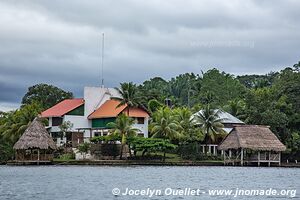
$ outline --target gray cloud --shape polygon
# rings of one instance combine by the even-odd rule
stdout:
[[[139,83],[153,76],[161,76],[167,79],[180,73],[190,72],[199,73],[213,67],[235,74],[256,73],[262,74],[271,71],[279,70],[286,66],[290,66],[299,60],[300,36],[299,8],[300,2],[295,0],[283,1],[233,1],[229,3],[224,1],[200,1],[196,0],[188,1],[172,0],[168,1],[147,1],[127,0],[115,2],[109,1],[90,1],[68,0],[64,1],[28,0],[21,1],[13,0],[0,1],[0,108],[19,103],[28,86],[42,82],[56,85],[70,91],[74,92],[76,96],[82,96],[82,90],[85,85],[100,85],[100,59],[101,33],[105,31],[105,80],[106,86],[113,87],[124,81],[133,81]]]

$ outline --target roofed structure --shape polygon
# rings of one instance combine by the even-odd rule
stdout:
[[[52,149],[52,150],[56,149],[56,145],[51,137],[43,125],[38,118],[35,118],[30,124],[18,141],[16,143],[13,148],[17,150],[36,149],[44,149],[44,150],[48,149]]]
[[[90,119],[105,118],[116,117],[126,109],[127,109],[128,106],[126,105],[122,105],[118,107],[120,101],[113,99],[109,100],[108,100],[103,104],[96,110],[88,116],[88,119]],[[129,116],[132,117],[149,117],[149,114],[144,110],[140,108],[129,108]],[[126,114],[127,116],[127,112],[123,112]]]
[[[84,105],[84,99],[80,98],[76,98],[78,99],[66,99],[62,101],[50,108],[41,113],[41,117],[60,117],[77,108],[80,106]]]
[[[281,162],[281,152],[286,150],[286,148],[271,130],[270,130],[268,126],[254,125],[244,125],[242,126],[235,126],[231,132],[226,136],[219,146],[218,149],[223,151],[224,160],[224,164],[230,163],[234,165],[240,163],[241,165],[246,164],[250,164],[257,163],[258,167],[262,163],[267,163],[269,167],[273,163],[277,163],[279,166]]]
[[[235,117],[229,113],[224,111],[220,109],[215,109],[214,112],[219,112],[219,119],[223,119],[222,123],[225,124],[245,124],[244,122],[240,120],[236,117]],[[200,111],[194,114],[195,115],[197,115],[199,113],[203,113],[203,110],[200,110]]]
[[[244,125],[242,126],[236,126],[224,139],[218,147],[220,150],[237,149],[241,148],[262,151],[275,151],[277,152],[286,150],[286,148],[269,128],[268,126],[254,125]]]

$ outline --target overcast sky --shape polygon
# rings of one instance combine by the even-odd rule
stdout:
[[[138,83],[155,76],[160,76],[167,79],[178,74],[188,72],[200,73],[214,67],[236,75],[248,73],[264,74],[271,71],[279,70],[286,66],[290,66],[299,61],[300,43],[300,1],[296,0],[268,1],[263,0],[251,1],[243,0],[239,1],[235,0],[228,1],[202,0],[181,1],[177,0],[153,0],[149,1],[131,0],[116,1],[92,0],[87,1],[81,0],[1,0],[0,5],[0,110],[6,110],[17,107],[29,86],[39,83],[48,83],[72,92],[78,97],[82,97],[84,86],[100,86],[101,46],[101,34],[105,32],[105,49],[104,70],[105,86],[110,87],[118,86],[119,82],[130,81]]]

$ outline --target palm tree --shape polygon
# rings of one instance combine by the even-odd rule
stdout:
[[[134,136],[135,136],[139,129],[133,128],[132,126],[134,123],[134,119],[133,119],[129,117],[124,114],[120,114],[116,119],[116,120],[117,121],[108,123],[108,125],[111,129],[112,127],[112,134],[118,135],[122,138],[121,141],[121,146],[120,159],[122,159],[123,150],[125,145],[126,145],[127,137]]]
[[[181,128],[180,125],[173,114],[170,108],[166,107],[165,108],[161,108],[153,114],[153,121],[151,125],[152,138],[156,138],[173,139],[177,139],[181,136],[180,131]]]
[[[192,117],[192,113],[191,110],[185,107],[181,108],[178,108],[174,110],[174,113],[175,117],[179,124],[181,128],[181,135],[184,136],[187,141],[198,141],[202,139],[203,138],[203,134],[201,129],[196,126],[197,125],[195,121]]]
[[[27,105],[23,105],[20,109],[6,113],[1,119],[0,129],[0,133],[5,140],[8,141],[13,144],[19,139],[26,129],[32,120],[40,113],[41,109],[40,105],[36,103],[34,103]]]
[[[122,83],[120,84],[120,88],[115,88],[119,93],[121,97],[112,97],[112,99],[115,99],[120,101],[119,105],[116,107],[124,106],[122,105],[127,105],[127,114],[129,117],[130,107],[136,107],[140,105],[140,102],[139,102],[141,98],[140,97],[138,94],[137,86],[131,82],[128,83]]]
[[[172,140],[181,138],[181,134],[180,132],[181,128],[179,123],[177,121],[170,108],[166,107],[165,108],[161,108],[154,113],[153,116],[153,121],[151,124],[151,129],[152,137],[155,138],[162,138],[166,140],[168,139]],[[164,159],[165,161],[166,154],[165,149],[164,152]]]
[[[245,113],[245,102],[243,100],[235,99],[236,100],[232,100],[228,101],[228,104],[224,106],[224,110],[228,112],[234,116],[238,118],[244,119],[246,118]]]
[[[205,136],[204,140],[206,145],[206,149],[209,142],[209,141],[214,142],[215,142],[217,136],[222,135],[220,134],[224,133],[223,129],[221,129],[225,126],[221,123],[224,119],[219,117],[219,115],[221,111],[219,110],[211,109],[209,103],[205,108],[205,109],[201,111],[196,115],[195,116],[195,120],[197,124],[199,124],[205,135]],[[207,150],[205,150],[205,155],[207,152]]]

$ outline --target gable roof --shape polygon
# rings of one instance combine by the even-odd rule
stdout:
[[[84,104],[84,99],[80,98],[76,99],[67,99],[62,101],[50,108],[46,110],[41,113],[41,117],[60,117],[75,109],[80,106]]]
[[[267,126],[251,125],[244,125],[242,126],[235,126],[231,132],[224,139],[219,146],[218,149],[223,150],[243,148],[247,149],[264,151],[284,151],[287,149],[286,148],[280,141],[272,131]]]
[[[16,143],[13,148],[16,149],[31,149],[29,148],[36,149],[56,149],[56,146],[52,138],[47,131],[44,126],[37,117],[30,124],[18,141]]]
[[[215,109],[214,112],[218,112],[219,110],[219,119],[225,119],[221,122],[224,124],[245,124],[244,122],[240,120],[236,117],[235,117],[229,113],[224,111],[220,109]],[[202,113],[203,111],[204,110],[200,110],[200,111],[194,114],[195,115],[199,114],[197,113]]]
[[[96,110],[88,116],[88,119],[105,118],[116,117],[121,113],[123,112],[127,115],[127,112],[124,112],[125,110],[127,107],[127,105],[123,105],[119,107],[116,106],[118,106],[120,102],[118,100],[112,99],[110,100],[108,100],[103,104]],[[130,108],[129,111],[129,116],[132,117],[149,117],[149,114],[144,110],[140,108]]]

